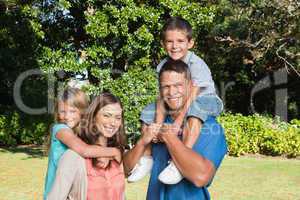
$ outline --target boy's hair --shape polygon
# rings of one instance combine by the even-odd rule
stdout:
[[[160,37],[163,42],[165,40],[166,32],[172,30],[178,30],[186,32],[188,40],[191,40],[192,38],[192,27],[188,21],[180,17],[172,17],[167,20],[162,29]]]
[[[107,146],[112,147],[117,147],[123,152],[127,146],[125,131],[124,122],[124,114],[123,108],[121,102],[117,97],[110,93],[106,92],[99,95],[94,99],[88,108],[87,112],[86,113],[86,117],[82,120],[82,124],[81,126],[82,128],[80,132],[79,137],[85,142],[92,145],[98,143],[98,140],[101,135],[101,132],[99,132],[95,123],[95,118],[100,109],[110,104],[115,104],[115,103],[119,104],[122,109],[122,119],[120,127],[118,131],[112,138],[108,138]],[[93,159],[94,166],[97,162],[97,160]]]
[[[159,82],[161,79],[161,77],[164,72],[169,71],[173,71],[181,74],[184,73],[185,77],[187,80],[191,80],[191,74],[187,64],[181,60],[174,60],[170,58],[164,64],[159,72]]]

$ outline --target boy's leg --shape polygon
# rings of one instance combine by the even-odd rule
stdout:
[[[192,148],[195,143],[197,140],[200,134],[202,126],[204,121],[206,121],[209,116],[212,116],[217,117],[221,113],[223,108],[223,104],[221,100],[218,96],[214,95],[204,95],[196,98],[196,99],[192,104],[187,114],[187,122],[183,132],[183,142],[187,147]]]
[[[144,156],[152,156],[152,148],[151,144],[150,144],[146,146],[145,151],[143,155]]]
[[[152,151],[151,144],[147,145],[146,149],[143,155],[135,167],[131,172],[127,179],[128,182],[136,182],[140,180],[145,177],[145,176],[151,172],[153,164]]]
[[[183,142],[187,147],[192,148],[196,142],[200,134],[203,124],[209,116],[218,116],[221,112],[223,107],[222,102],[217,96],[210,95],[206,96],[201,96],[196,99],[191,105],[186,115],[188,119],[185,123],[183,131]],[[158,178],[162,182],[166,184],[176,184],[181,181],[183,177],[180,172],[172,161],[171,161],[169,165],[161,172]]]
[[[160,96],[157,100],[156,105],[155,119],[155,123],[158,124],[163,124],[165,118],[166,112],[164,103],[161,98]]]
[[[152,146],[151,144],[147,145],[147,146],[143,155],[135,167],[131,172],[131,173],[128,177],[127,181],[130,182],[135,182],[140,180],[144,177],[151,172],[153,163],[152,152]],[[155,123],[152,122],[154,122],[156,107],[159,107],[153,103],[149,105],[142,111],[141,117],[141,121],[146,124],[150,124],[147,128],[154,132],[158,132],[160,127],[160,126]]]
[[[184,127],[183,132],[183,136],[182,134],[183,140],[183,144],[188,147],[191,149],[197,140],[200,134],[200,131],[202,127],[202,120],[199,119],[194,117],[189,117],[187,120],[187,122]]]

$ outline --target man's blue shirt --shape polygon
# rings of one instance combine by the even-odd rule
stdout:
[[[173,185],[167,185],[162,183],[158,180],[158,176],[163,169],[167,166],[170,159],[170,155],[166,146],[162,142],[157,144],[152,144],[152,154],[154,162],[150,177],[147,195],[147,200],[209,200],[210,196],[207,188],[210,184],[204,187],[197,187],[191,182],[185,178],[177,184]],[[204,123],[199,137],[192,149],[199,154],[212,162],[217,170],[220,164],[224,157],[227,151],[227,144],[225,138],[223,129],[214,117],[209,117]],[[172,123],[172,119],[170,117],[166,117],[165,123]],[[142,118],[146,116],[141,116],[141,121],[147,121]]]

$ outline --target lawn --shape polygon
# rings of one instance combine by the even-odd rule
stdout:
[[[231,200],[300,200],[300,160],[294,159],[275,158],[269,157],[250,156],[237,158],[231,157],[226,157],[214,180],[213,184],[209,189],[212,195],[212,199]],[[47,158],[43,156],[39,148],[17,147],[19,148],[7,149],[0,148],[0,200],[23,200],[42,199],[42,193],[44,181],[44,177],[47,165]],[[128,200],[140,200],[145,199],[145,195],[147,186],[147,177],[143,181],[136,183],[127,185],[126,195]]]

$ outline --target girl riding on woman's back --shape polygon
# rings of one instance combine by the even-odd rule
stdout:
[[[88,158],[93,158],[104,157],[113,158],[120,162],[121,160],[121,153],[119,149],[114,147],[103,147],[95,145],[89,145],[82,141],[77,135],[80,130],[80,122],[89,104],[88,98],[83,91],[76,88],[67,88],[58,98],[56,104],[56,108],[55,119],[56,123],[52,126],[51,130],[50,141],[50,146],[48,158],[48,168],[45,183],[44,199],[46,199],[47,195],[51,190],[56,175],[56,171],[59,160],[65,151],[69,148],[76,152],[83,157]]]

